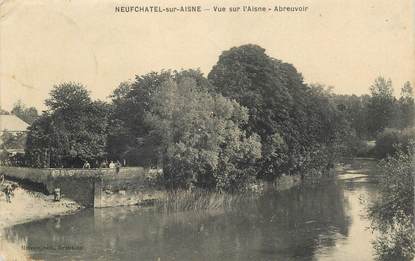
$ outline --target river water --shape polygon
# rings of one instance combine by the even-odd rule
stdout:
[[[343,180],[326,181],[316,185],[301,185],[286,191],[267,193],[255,199],[240,203],[230,209],[194,212],[181,212],[166,214],[152,208],[129,207],[100,209],[88,209],[72,215],[47,219],[14,226],[6,230],[6,237],[11,242],[15,241],[24,242],[24,247],[33,259],[38,260],[196,260],[345,260],[373,260],[373,251],[371,243],[374,237],[368,228],[369,222],[365,217],[366,202],[370,202],[376,194],[376,187],[372,180],[348,173]]]

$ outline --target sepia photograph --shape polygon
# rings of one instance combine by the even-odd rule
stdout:
[[[0,261],[52,260],[205,261],[415,261],[415,99],[415,2],[411,0],[264,0],[258,1],[234,0],[0,0]]]

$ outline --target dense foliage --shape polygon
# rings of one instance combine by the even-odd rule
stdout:
[[[408,152],[409,150],[411,140],[415,138],[415,129],[413,128],[400,130],[398,129],[390,129],[386,128],[383,132],[379,134],[376,140],[376,144],[373,150],[373,154],[377,157],[381,159],[385,158],[389,156],[393,156],[398,150],[402,150],[404,152]]]
[[[137,78],[136,80],[123,96],[118,95],[125,86],[120,86],[113,95],[116,106],[115,111],[135,111],[134,121],[140,124],[131,124],[131,119],[119,119],[121,125],[128,130],[115,135],[117,144],[125,140],[121,135],[130,135],[138,148],[145,147],[150,142],[152,151],[143,149],[149,153],[148,157],[153,161],[159,160],[163,167],[166,181],[169,185],[184,187],[193,186],[208,187],[214,187],[220,190],[229,190],[241,188],[255,177],[253,167],[255,162],[261,155],[261,145],[256,134],[248,136],[239,127],[248,120],[248,114],[246,108],[240,106],[237,102],[229,100],[217,94],[211,94],[206,87],[208,81],[204,81],[199,71],[188,71],[174,72],[166,71],[159,73],[151,73]],[[132,145],[124,144],[125,148]]]
[[[256,133],[260,135],[263,146],[263,157],[259,165],[259,175],[270,180],[282,174],[293,174],[305,169],[324,168],[331,165],[334,160],[329,157],[333,155],[339,135],[348,126],[329,99],[331,95],[320,86],[308,86],[303,83],[302,77],[293,66],[276,59],[267,56],[264,49],[255,45],[246,45],[223,52],[218,62],[213,68],[208,77],[215,91],[237,101],[248,108],[250,116],[248,123],[245,127],[248,133]]]
[[[5,131],[1,133],[0,139],[1,143],[0,148],[3,149],[24,149],[26,141],[26,136],[25,134],[21,132],[15,133]]]
[[[360,96],[352,95],[337,95],[333,96],[333,100],[337,106],[344,114],[360,139],[376,139],[377,135],[387,128],[402,129],[409,128],[414,126],[415,110],[413,91],[411,84],[407,81],[402,88],[399,100],[393,94],[393,89],[392,82],[381,77],[378,77],[370,88],[371,95],[364,95]]]
[[[370,90],[372,95],[369,101],[368,106],[368,115],[371,115],[368,118],[368,129],[370,133],[375,135],[382,131],[391,124],[392,119],[394,111],[394,106],[395,99],[393,95],[393,91],[392,84],[391,80],[386,80],[380,77],[375,80],[374,84],[370,88]]]
[[[29,130],[26,149],[28,161],[31,166],[77,167],[87,160],[94,166],[104,159],[119,160],[128,164],[162,168],[169,185],[189,187],[194,186],[224,189],[240,189],[255,179],[273,180],[283,174],[291,175],[316,173],[321,174],[331,168],[339,156],[369,155],[367,140],[378,138],[377,148],[371,151],[380,157],[393,153],[396,136],[387,134],[389,128],[395,128],[400,133],[413,133],[401,129],[413,127],[414,102],[411,84],[407,83],[402,89],[401,97],[397,100],[393,95],[392,83],[380,77],[371,85],[371,95],[362,96],[334,95],[330,89],[318,84],[305,84],[301,75],[294,66],[268,56],[263,48],[255,45],[244,45],[224,51],[206,79],[199,70],[165,71],[137,75],[133,82],[123,82],[113,92],[110,104],[92,100],[84,87],[78,84],[66,83],[55,86],[46,102],[47,110],[38,117],[18,102],[13,112],[36,118]]]
[[[369,117],[368,110],[368,105],[372,96],[366,95],[359,96],[353,95],[333,95],[332,98],[338,109],[343,115],[350,124],[350,126],[355,132],[357,138],[362,140],[370,138],[367,121]]]
[[[153,72],[140,76],[136,76],[134,83],[121,83],[119,87],[113,92],[112,99],[112,114],[110,118],[110,125],[107,150],[110,157],[126,159],[129,164],[151,166],[156,166],[159,161],[158,144],[159,140],[155,135],[149,135],[152,130],[145,122],[145,113],[151,111],[155,105],[152,100],[159,94],[162,89],[162,85],[167,81],[180,81],[181,78],[190,78],[194,80],[198,89],[206,89],[207,81],[199,71],[193,70],[180,71],[182,72],[172,71],[163,71],[159,73]]]
[[[239,127],[247,121],[248,117],[247,111],[237,103],[226,99],[219,95],[212,95],[205,91],[196,89],[196,82],[192,79],[183,79],[178,82],[170,81],[163,84],[159,94],[151,99],[153,106],[152,110],[145,113],[145,123],[154,130],[154,134],[161,138],[161,153],[163,161],[163,169],[167,177],[174,182],[169,183],[189,184],[186,180],[191,179],[192,184],[211,187],[213,184],[216,188],[229,190],[243,188],[242,186],[254,177],[255,172],[252,166],[261,155],[261,145],[256,135],[247,136]]]
[[[375,243],[375,248],[379,260],[412,260],[415,256],[415,235],[414,212],[414,172],[415,168],[414,155],[414,144],[412,143],[408,152],[398,150],[393,157],[389,157],[381,161],[379,165],[379,170],[382,176],[379,186],[380,189],[379,198],[370,209],[369,214],[372,219],[372,227],[380,231],[380,236]]]
[[[95,161],[104,157],[107,138],[107,131],[109,110],[108,105],[98,101],[92,101],[86,89],[82,85],[71,83],[64,83],[54,87],[45,103],[48,108],[29,128],[26,146],[26,154],[32,166],[41,167],[49,166],[54,167],[77,167],[82,166],[83,162],[87,160],[95,164]]]

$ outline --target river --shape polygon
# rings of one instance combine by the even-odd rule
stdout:
[[[372,178],[368,178],[359,174],[360,165],[340,174],[341,178],[312,185],[301,185],[282,192],[269,192],[255,199],[240,203],[230,209],[194,212],[182,212],[165,214],[153,208],[126,207],[99,209],[88,209],[73,215],[51,218],[14,226],[6,230],[6,239],[11,242],[24,242],[24,246],[33,259],[48,260],[237,260],[331,260],[345,261],[372,260],[374,252],[371,243],[375,236],[367,229],[369,222],[365,217],[366,202],[370,202],[376,194],[376,187]]]

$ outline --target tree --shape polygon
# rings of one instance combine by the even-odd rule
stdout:
[[[266,179],[272,179],[284,173],[291,174],[301,171],[317,159],[315,154],[334,141],[333,137],[334,123],[331,119],[335,110],[329,102],[324,92],[318,92],[316,88],[312,89],[303,83],[303,78],[292,65],[270,57],[265,54],[265,49],[255,45],[243,45],[229,50],[222,53],[217,63],[209,74],[208,78],[214,91],[236,101],[249,109],[250,118],[244,129],[249,133],[258,133],[263,144],[262,159],[258,167],[259,176]]]
[[[372,137],[374,137],[379,133],[383,131],[386,127],[390,126],[394,115],[395,99],[393,95],[393,89],[391,79],[387,80],[382,77],[378,77],[370,88],[371,96],[368,106],[368,110],[369,120],[368,122],[369,126],[369,132]]]
[[[44,102],[49,108],[39,119],[35,121],[29,129],[27,145],[27,154],[31,160],[32,165],[40,167],[47,165],[59,167],[63,166],[80,167],[85,160],[87,160],[93,163],[104,158],[107,138],[107,134],[109,110],[109,105],[99,101],[92,101],[87,90],[82,85],[73,83],[63,83],[54,87],[50,94],[50,98]]]
[[[29,161],[29,165],[33,167],[40,167],[61,166],[56,162],[55,164],[51,164],[50,160],[52,145],[53,138],[52,120],[50,115],[46,111],[34,121],[31,126],[28,127],[27,141],[26,142],[25,153]]]
[[[131,84],[127,82],[123,82],[115,89],[110,97],[112,98],[111,111],[111,115],[109,118],[109,122],[107,146],[106,150],[111,158],[125,159],[128,158],[128,164],[134,163],[134,159],[141,159],[143,158],[131,153],[135,151],[135,140],[129,128],[128,123],[130,123],[129,119],[133,118],[135,113],[131,108],[131,107],[128,103],[127,96],[131,89]]]
[[[211,94],[200,88],[193,78],[180,77],[173,80],[171,79],[161,84],[159,92],[149,98],[152,105],[145,113],[145,124],[152,130],[151,134],[160,138],[160,152],[163,162],[163,170],[170,183],[178,185],[193,185],[205,187],[215,187],[220,190],[239,190],[244,188],[246,184],[255,179],[255,173],[253,168],[255,161],[261,157],[261,146],[258,138],[255,134],[248,136],[239,127],[248,120],[247,108],[242,107],[235,101],[231,101],[219,95]]]
[[[398,149],[394,155],[380,161],[379,166],[380,177],[379,186],[380,193],[378,199],[369,207],[369,216],[371,219],[371,227],[381,232],[374,244],[378,260],[412,260],[415,256],[415,235],[414,214],[414,147],[413,140],[407,152]]]
[[[16,103],[15,103],[13,108],[11,111],[11,113],[15,115],[21,119],[22,120],[29,124],[29,125],[33,123],[38,116],[38,113],[36,108],[35,107],[31,107],[27,108],[20,100]]]
[[[371,97],[367,95],[358,96],[354,95],[333,95],[333,101],[336,105],[339,111],[342,112],[345,118],[350,124],[350,126],[356,133],[357,138],[362,139],[368,139],[368,123],[367,125],[368,119],[368,103]]]
[[[144,123],[144,119],[145,111],[149,111],[152,106],[152,97],[159,92],[163,82],[170,80],[177,81],[182,78],[191,78],[195,80],[197,88],[207,89],[209,84],[207,80],[199,70],[190,70],[176,71],[167,70],[159,72],[153,72],[136,77],[135,81],[131,83],[121,83],[119,87],[113,92],[112,99],[113,110],[111,120],[107,151],[113,157],[119,157],[127,160],[129,164],[134,165],[155,166],[159,160],[159,154],[155,149],[158,145],[159,141],[149,134],[150,130]]]
[[[255,179],[253,168],[255,162],[261,155],[260,142],[255,134],[248,135],[240,129],[241,125],[245,124],[248,118],[247,109],[241,106],[236,102],[210,92],[209,81],[197,70],[186,70],[182,71],[163,71],[159,73],[155,72],[136,77],[136,81],[128,85],[123,84],[113,93],[113,131],[110,136],[111,154],[115,151],[124,155],[141,155],[146,158],[146,165],[162,165],[167,184],[176,187],[185,187],[194,186],[224,190],[241,189],[250,181]]]
[[[399,100],[399,104],[401,115],[401,126],[399,127],[404,128],[412,127],[414,126],[415,116],[415,104],[414,100],[413,89],[410,82],[409,81],[404,84],[404,85],[401,90],[401,96]]]

